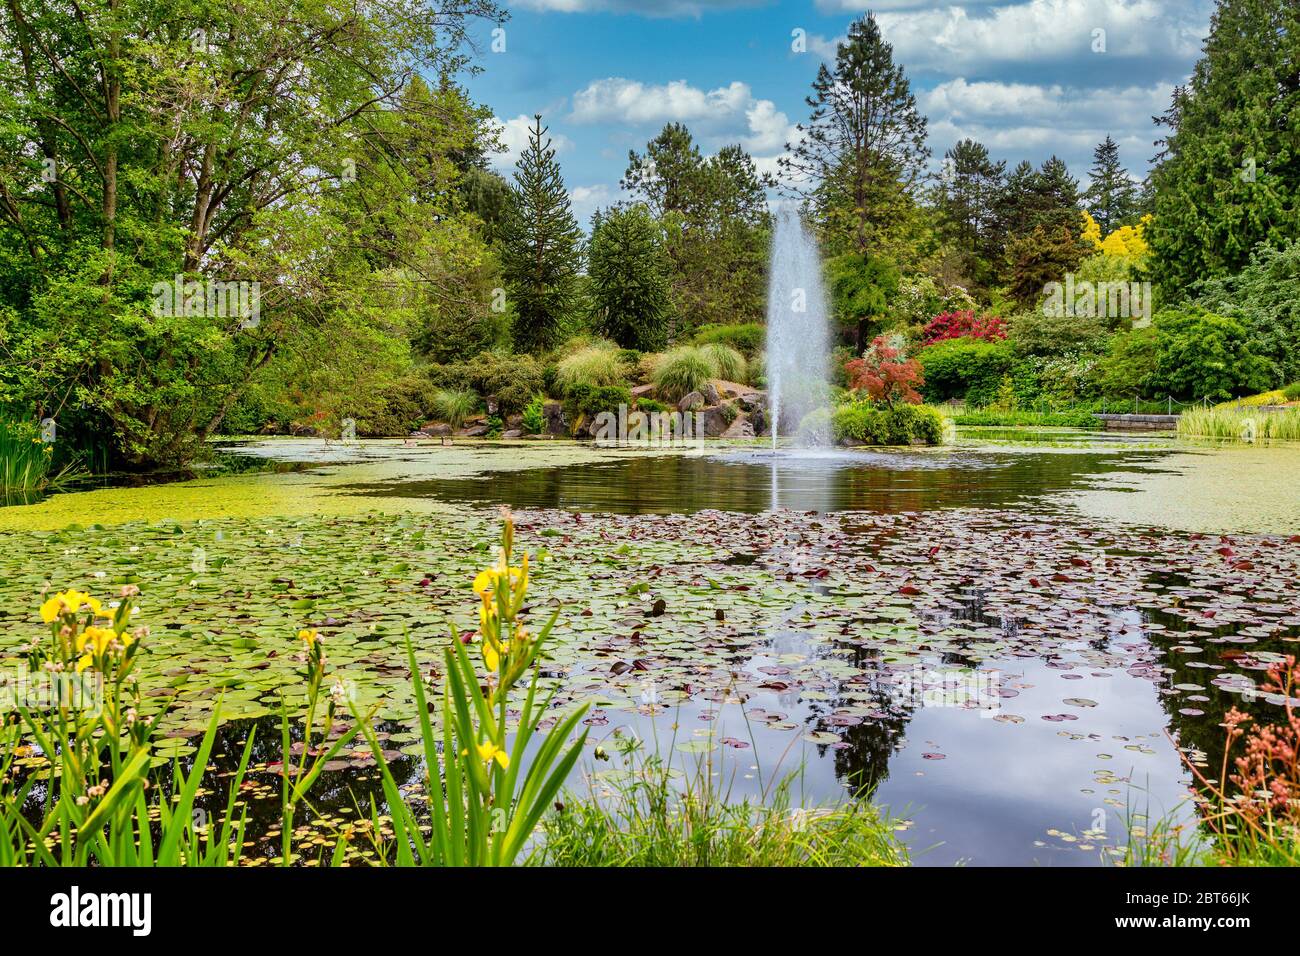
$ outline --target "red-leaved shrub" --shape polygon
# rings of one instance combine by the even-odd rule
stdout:
[[[971,338],[989,341],[1001,340],[1007,338],[1006,323],[1001,317],[987,314],[978,317],[970,310],[944,312],[934,317],[923,329],[923,342],[928,345],[940,341],[957,338]]]

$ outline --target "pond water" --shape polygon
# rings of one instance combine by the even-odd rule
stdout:
[[[401,634],[410,632],[423,670],[436,668],[448,625],[470,631],[476,610],[468,585],[496,531],[495,504],[516,508],[520,541],[542,558],[534,586],[540,614],[562,605],[549,676],[561,708],[585,700],[593,745],[630,732],[689,763],[712,756],[718,779],[735,793],[760,793],[783,773],[798,772],[795,793],[819,803],[872,786],[921,863],[1096,865],[1123,843],[1137,812],[1184,814],[1189,774],[1180,756],[1217,768],[1222,751],[1220,717],[1230,704],[1276,718],[1280,701],[1251,691],[1300,638],[1300,497],[1294,491],[1300,448],[1191,446],[1168,437],[988,431],[964,434],[954,449],[774,454],[754,444],[669,455],[549,442],[409,446],[398,442],[258,442],[229,446],[228,454],[280,463],[282,468],[143,487],[96,489],[0,510],[0,664],[9,669],[38,624],[35,595],[46,580],[99,592],[129,579],[142,587],[141,615],[153,630],[141,675],[160,720],[160,759],[187,758],[220,692],[227,758],[254,725],[264,728],[246,801],[254,813],[253,842],[273,837],[278,796],[272,723],[279,700],[301,701],[292,636],[301,625],[321,628],[333,667],[380,720],[400,778],[414,786],[420,774]],[[378,785],[372,761],[361,751],[345,754],[322,780],[320,827],[346,820]],[[574,787],[599,786],[610,765],[589,759]]]

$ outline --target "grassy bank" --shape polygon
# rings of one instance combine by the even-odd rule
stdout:
[[[618,751],[623,765],[592,783],[589,796],[566,800],[545,820],[543,837],[531,862],[560,866],[638,866],[671,867],[742,866],[781,867],[904,866],[909,858],[888,817],[865,799],[811,809],[791,803],[793,775],[782,778],[759,800],[733,798],[725,779],[716,771],[712,755],[682,774],[657,754],[645,755],[638,741],[623,737]]]
[[[1211,409],[1193,409],[1183,414],[1178,423],[1179,437],[1204,438],[1250,442],[1265,440],[1300,441],[1300,407],[1283,411],[1262,412],[1246,408],[1242,409],[1220,407]]]
[[[1092,412],[1084,411],[1052,412],[1040,412],[1016,410],[979,409],[981,410],[957,413],[952,416],[954,424],[961,426],[1048,427],[1099,428],[1101,423]]]

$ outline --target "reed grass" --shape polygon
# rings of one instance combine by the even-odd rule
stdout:
[[[1300,408],[1272,411],[1218,407],[1209,409],[1190,409],[1179,418],[1178,431],[1180,437],[1213,439],[1245,442],[1266,441],[1300,441]]]

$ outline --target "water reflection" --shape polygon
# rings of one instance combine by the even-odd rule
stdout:
[[[431,498],[452,502],[623,514],[692,513],[708,509],[760,514],[776,505],[798,511],[870,510],[884,512],[919,511],[950,507],[999,507],[1088,485],[1088,480],[1108,473],[1154,471],[1160,452],[1024,452],[1012,454],[962,450],[922,452],[829,451],[796,453],[734,452],[729,454],[648,456],[639,452],[619,461],[490,473],[476,477],[404,480],[348,485],[343,490],[361,496]]]

